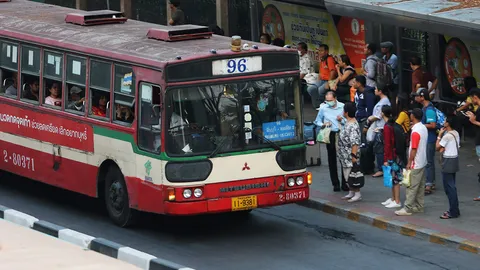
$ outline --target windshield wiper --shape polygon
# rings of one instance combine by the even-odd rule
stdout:
[[[270,145],[276,150],[281,150],[281,147],[279,145],[272,141],[267,138],[260,133],[261,134],[254,134],[259,137],[264,141],[268,143]],[[252,132],[252,129],[244,127],[244,132]]]
[[[216,156],[221,149],[222,149],[229,137],[224,137],[223,140],[218,143],[217,146],[212,152],[209,156],[209,158],[212,158]]]

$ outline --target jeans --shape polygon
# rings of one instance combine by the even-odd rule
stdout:
[[[449,213],[451,217],[458,217],[460,214],[459,207],[459,203],[457,194],[456,181],[456,174],[454,173],[442,173],[442,174],[444,189],[449,201]]]
[[[324,102],[325,98],[325,88],[324,88],[327,81],[321,80],[320,80],[315,83],[316,84],[308,85],[307,91],[311,97],[314,108],[319,108],[320,104]]]
[[[431,186],[435,184],[435,142],[433,143],[427,143],[427,164],[426,169],[427,173],[426,186]]]
[[[382,167],[384,163],[384,153],[377,153],[375,154],[376,158],[377,167],[378,171],[383,172],[383,167]]]

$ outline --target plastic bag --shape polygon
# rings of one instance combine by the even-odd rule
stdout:
[[[411,183],[410,182],[410,176],[411,170],[403,169],[403,179],[401,183],[402,186],[409,187]]]
[[[331,128],[329,127],[325,127],[319,131],[317,137],[317,142],[328,144],[330,143],[330,136]]]
[[[391,166],[382,166],[383,171],[384,185],[385,187],[390,188],[393,186],[392,175],[391,170]]]

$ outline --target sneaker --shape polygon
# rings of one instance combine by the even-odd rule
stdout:
[[[354,195],[353,195],[348,194],[340,199],[344,200],[348,200],[354,197]]]
[[[399,216],[409,216],[413,214],[411,213],[406,211],[405,208],[400,209],[402,210],[395,211],[395,214]]]
[[[391,202],[392,204],[392,200],[390,197],[389,199],[381,203],[382,205],[386,206],[390,204]]]
[[[398,208],[403,206],[400,204],[398,204],[394,201],[392,201],[392,202],[384,207],[389,208]]]
[[[362,197],[360,196],[355,196],[353,197],[347,201],[347,202],[351,203],[362,200]]]

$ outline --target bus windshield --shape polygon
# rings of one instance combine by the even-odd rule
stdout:
[[[301,142],[300,138],[301,116],[299,85],[298,78],[287,77],[223,84],[196,86],[190,86],[168,90],[166,98],[166,123],[166,150],[168,154],[174,156],[197,155],[213,155],[221,153],[271,147],[297,143]]]

